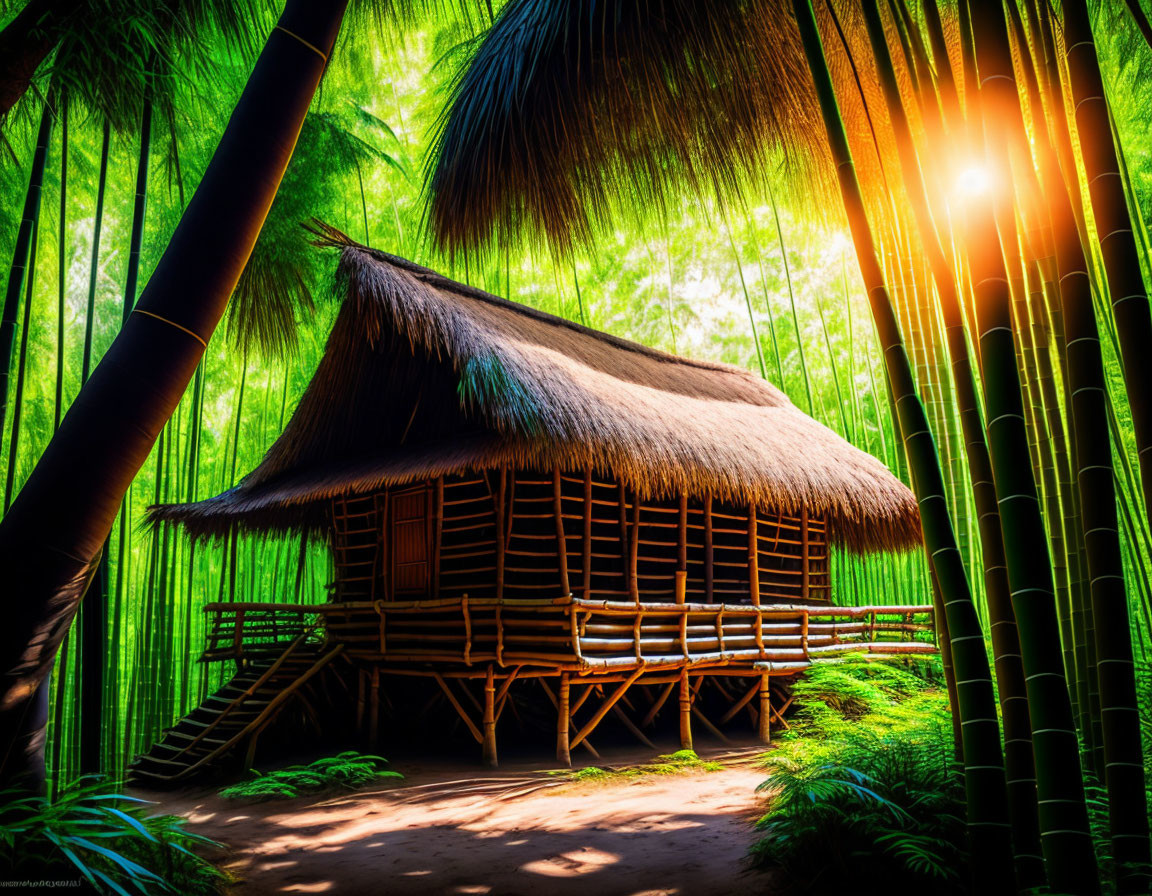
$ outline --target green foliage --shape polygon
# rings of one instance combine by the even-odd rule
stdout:
[[[171,815],[147,815],[147,801],[108,791],[102,778],[87,776],[62,789],[54,799],[13,789],[0,792],[0,864],[12,879],[39,879],[48,873],[57,878],[74,869],[99,892],[128,896],[178,893],[187,896],[208,896],[222,892],[231,878],[193,850],[220,845],[185,829],[186,819]]]
[[[802,892],[962,892],[965,857],[964,795],[960,776],[952,758],[952,738],[946,694],[932,685],[940,673],[937,659],[904,665],[858,661],[816,666],[796,685],[797,721],[765,763],[772,776],[759,788],[771,795],[771,807],[757,824],[765,834],[752,849],[755,863],[780,869],[793,889]]]
[[[602,781],[624,778],[637,778],[652,775],[669,775],[697,771],[720,771],[723,767],[721,763],[700,759],[693,750],[680,750],[673,753],[660,755],[654,761],[631,766],[602,768],[591,766],[572,771],[562,770],[551,773],[575,782]]]
[[[347,751],[333,757],[323,758],[304,766],[292,766],[266,773],[254,772],[254,778],[220,790],[220,796],[227,799],[250,802],[286,799],[335,791],[359,789],[382,778],[401,778],[400,773],[382,768],[388,763],[383,757]]]

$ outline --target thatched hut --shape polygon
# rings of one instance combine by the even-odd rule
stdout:
[[[830,544],[858,552],[907,549],[920,542],[914,496],[883,465],[801,412],[777,388],[739,368],[675,357],[482,292],[399,258],[337,238],[342,250],[338,273],[343,302],[323,358],[287,427],[258,466],[233,489],[201,502],[154,507],[154,519],[177,523],[195,538],[238,532],[312,531],[329,538],[336,563],[331,602],[318,607],[216,604],[208,659],[233,658],[253,676],[295,651],[295,682],[309,663],[339,652],[360,674],[359,720],[375,734],[381,674],[432,677],[495,761],[495,724],[514,680],[538,679],[568,723],[556,727],[561,759],[590,733],[571,722],[570,688],[620,682],[591,727],[633,686],[669,684],[650,716],[654,717],[676,681],[681,683],[682,740],[691,741],[688,716],[706,673],[752,677],[753,691],[731,696],[737,712],[746,705],[767,737],[771,674],[792,674],[816,655],[860,638],[883,650],[885,626],[872,609],[848,610],[831,606]],[[485,682],[481,725],[475,724],[448,682],[466,690],[472,678]],[[897,608],[901,632],[920,629],[907,614],[926,608]]]

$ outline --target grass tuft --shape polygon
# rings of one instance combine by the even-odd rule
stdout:
[[[355,790],[383,778],[402,778],[399,773],[384,768],[388,761],[378,756],[361,754],[354,751],[346,751],[334,757],[319,759],[307,765],[292,766],[266,773],[254,772],[254,779],[235,784],[220,791],[219,795],[226,799],[249,802],[288,799],[329,792]]]
[[[575,770],[558,770],[549,773],[567,779],[572,782],[605,781],[616,779],[645,777],[651,775],[669,775],[695,771],[704,771],[711,772],[720,770],[724,767],[720,762],[701,760],[693,750],[681,750],[668,754],[660,755],[652,762],[630,766],[602,768],[591,766]]]

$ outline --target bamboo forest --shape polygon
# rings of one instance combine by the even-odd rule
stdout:
[[[766,894],[1152,894],[1152,8],[1132,0],[0,0],[0,483],[0,888],[12,893],[59,887],[104,894],[431,894],[667,896]]]

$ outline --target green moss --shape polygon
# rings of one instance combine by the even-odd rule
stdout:
[[[576,770],[562,770],[550,772],[550,774],[563,777],[573,782],[603,781],[628,778],[636,778],[654,775],[666,775],[697,771],[712,772],[722,770],[723,766],[720,762],[701,760],[693,750],[680,750],[673,753],[660,755],[652,762],[629,766],[602,768],[592,766]]]

